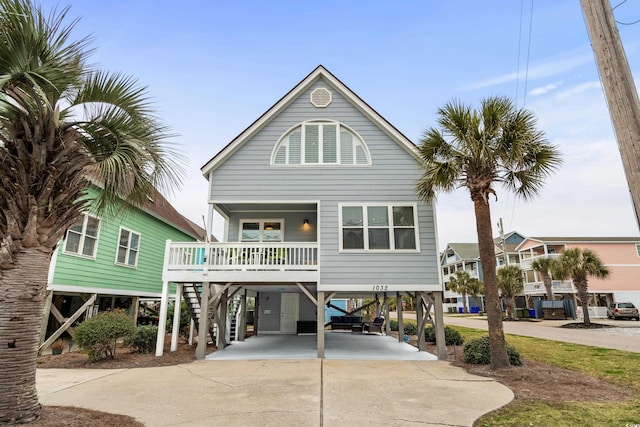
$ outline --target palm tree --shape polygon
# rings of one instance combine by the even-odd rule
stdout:
[[[40,409],[35,384],[35,370],[50,258],[66,229],[77,221],[90,202],[86,197],[90,179],[102,187],[102,195],[93,204],[98,211],[120,200],[119,212],[128,203],[139,205],[154,188],[168,190],[179,181],[181,158],[163,142],[168,137],[167,130],[154,115],[145,90],[131,77],[104,72],[88,65],[89,39],[69,40],[77,20],[66,24],[67,8],[47,13],[27,0],[0,0],[0,197],[0,360],[0,423],[22,423],[37,419]]]
[[[507,317],[513,320],[518,320],[514,309],[515,307],[515,297],[524,290],[524,280],[521,268],[514,265],[508,265],[497,270],[498,282],[498,287],[501,292],[507,307]]]
[[[546,141],[544,133],[536,129],[536,120],[532,112],[522,109],[516,109],[512,101],[503,97],[488,97],[481,102],[481,107],[478,111],[455,100],[438,109],[438,123],[440,130],[432,128],[425,131],[420,149],[424,172],[417,186],[417,193],[423,199],[430,202],[438,192],[451,192],[463,186],[468,189],[474,205],[479,249],[483,272],[490,341],[492,368],[509,367],[497,286],[496,261],[489,201],[490,195],[496,195],[494,185],[499,184],[525,199],[529,199],[538,194],[546,179],[562,162],[557,148]]]
[[[467,271],[459,270],[449,279],[448,288],[453,292],[459,293],[463,299],[463,309],[464,313],[468,313],[467,302],[467,295],[474,297],[476,297],[483,292],[482,282],[481,282],[476,278],[471,277]]]
[[[608,269],[599,258],[596,253],[588,249],[573,248],[563,251],[557,261],[555,273],[559,278],[564,279],[571,278],[578,294],[578,299],[582,308],[584,319],[584,325],[588,326],[591,324],[588,310],[588,277],[605,278],[610,274]]]
[[[556,264],[554,259],[550,258],[537,258],[532,262],[531,267],[534,271],[539,272],[542,278],[545,287],[547,300],[553,300],[552,279],[552,275]]]

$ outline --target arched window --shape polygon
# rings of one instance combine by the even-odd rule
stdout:
[[[346,126],[335,121],[318,120],[301,123],[289,130],[280,138],[273,151],[271,161],[271,165],[371,165],[371,159],[367,146],[357,133]]]

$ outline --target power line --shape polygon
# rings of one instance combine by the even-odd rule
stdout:
[[[518,99],[519,80],[520,66],[521,48],[522,30],[523,16],[524,4],[524,0],[521,0],[520,23],[519,31],[518,46],[517,63],[516,84],[515,99],[517,105]]]
[[[530,19],[529,28],[528,40],[527,55],[525,82],[524,92],[523,107],[527,106],[526,105],[527,88],[528,80],[528,75],[529,65],[531,42],[532,27],[533,15],[533,9],[534,1],[532,0],[531,1]]]

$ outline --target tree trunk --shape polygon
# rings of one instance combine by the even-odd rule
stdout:
[[[463,293],[461,293],[463,300],[463,313],[468,313],[467,295],[464,291]]]
[[[587,283],[580,280],[573,284],[577,289],[578,293],[578,297],[583,313],[583,322],[585,326],[590,326],[590,319],[588,309],[588,290],[587,292],[588,287]]]
[[[474,203],[479,250],[482,267],[485,296],[485,304],[488,320],[491,360],[492,369],[506,368],[510,366],[503,329],[502,312],[500,305],[497,282],[495,249],[492,234],[491,218],[488,200],[478,194],[472,195],[472,199]]]
[[[15,254],[13,268],[0,271],[0,373],[0,424],[9,423],[26,423],[39,418],[40,408],[35,384],[36,363],[46,290],[47,277],[51,254],[38,248],[29,248]]]
[[[543,281],[545,287],[547,300],[552,300],[554,299],[553,295],[552,284],[551,276],[547,273],[542,273],[542,277]]]
[[[516,308],[515,296],[513,294],[510,298],[512,320],[516,321],[518,320]]]

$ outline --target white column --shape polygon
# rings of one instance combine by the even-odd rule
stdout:
[[[398,338],[399,342],[404,342],[404,333],[403,314],[402,297],[400,292],[396,292],[396,304],[397,310],[398,332]]]
[[[448,356],[447,351],[445,338],[443,318],[443,292],[433,292],[434,302],[434,324],[436,335],[436,345],[437,355],[439,360],[447,360]]]
[[[193,344],[194,333],[195,327],[195,323],[193,319],[193,317],[190,321],[189,331],[189,335],[188,342],[189,346],[192,346]]]
[[[417,345],[419,351],[426,351],[425,341],[424,324],[424,314],[422,296],[422,292],[416,291],[415,294],[416,319],[417,327]]]
[[[198,329],[198,341],[196,351],[196,359],[201,360],[205,358],[208,339],[209,329],[208,319],[209,315],[209,304],[210,286],[209,282],[204,282],[202,285],[202,291],[200,309],[200,315]]]
[[[325,294],[323,291],[318,291],[316,298],[318,302],[317,307],[317,357],[323,359],[325,352],[325,339],[324,316]]]
[[[163,356],[165,334],[166,324],[167,308],[169,299],[169,281],[163,281],[163,285],[161,297],[161,301],[159,317],[158,330],[156,346],[156,356]]]
[[[244,288],[241,299],[240,313],[240,317],[238,327],[238,341],[244,341],[247,329],[246,324],[247,302],[247,290]]]
[[[176,295],[174,309],[173,321],[172,330],[171,351],[173,352],[177,350],[178,341],[180,325],[181,309],[181,305],[183,289],[183,284],[177,284],[176,289]]]

